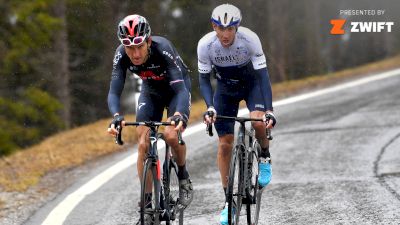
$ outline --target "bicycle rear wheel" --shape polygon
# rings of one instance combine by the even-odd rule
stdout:
[[[240,214],[241,209],[242,205],[243,191],[243,175],[242,164],[240,159],[240,155],[243,151],[241,146],[235,146],[232,152],[232,156],[231,158],[229,174],[227,191],[228,209],[228,224],[239,224]]]
[[[259,173],[258,160],[258,153],[261,148],[259,144],[255,141],[253,144],[252,150],[248,156],[248,178],[247,200],[246,205],[247,223],[250,225],[257,225],[258,223],[260,207],[261,197],[261,192],[258,188],[258,177]]]
[[[157,225],[161,223],[159,218],[160,214],[158,207],[160,204],[159,200],[160,198],[160,183],[157,179],[157,167],[151,159],[147,159],[145,162],[141,184],[140,219],[142,225],[148,224],[152,224]]]

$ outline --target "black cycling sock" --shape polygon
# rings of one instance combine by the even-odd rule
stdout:
[[[178,164],[178,179],[180,180],[187,179],[189,178],[189,174],[187,170],[186,169],[186,165],[184,164],[183,166],[179,166]]]
[[[227,195],[227,188],[223,188],[225,197],[225,202],[228,202]]]
[[[265,147],[267,148],[262,148],[260,154],[260,156],[258,157],[263,158],[271,158],[269,150],[269,147]]]

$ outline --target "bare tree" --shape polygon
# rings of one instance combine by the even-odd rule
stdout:
[[[63,105],[61,116],[64,121],[67,128],[71,127],[71,100],[69,83],[70,79],[69,62],[69,53],[68,36],[66,20],[66,4],[65,0],[58,0],[54,7],[55,16],[59,18],[61,22],[61,28],[57,32],[55,36],[55,46],[57,50],[55,53],[55,58],[57,63],[58,68],[54,71],[55,73],[56,96]]]
[[[268,31],[267,35],[269,35],[271,42],[267,45],[270,50],[271,54],[270,60],[276,70],[273,74],[274,74],[276,81],[283,81],[288,79],[286,71],[288,66],[287,56],[288,54],[288,48],[289,38],[288,27],[289,23],[288,22],[289,18],[286,16],[282,16],[288,11],[289,7],[289,2],[286,0],[280,1],[269,1],[267,4],[267,19]]]

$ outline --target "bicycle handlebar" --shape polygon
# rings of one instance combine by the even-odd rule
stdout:
[[[246,117],[237,117],[223,116],[217,115],[216,119],[234,120],[238,122],[244,122],[255,121],[259,121],[263,122],[263,119],[259,119]],[[211,122],[210,124],[208,124],[207,123],[206,132],[209,136],[213,136],[212,126]],[[271,129],[266,129],[266,132],[268,140],[272,140],[273,138],[271,134]]]
[[[145,126],[150,127],[169,126],[174,126],[176,125],[171,123],[173,122],[162,122],[148,121],[145,121],[141,122],[124,122],[124,126]],[[122,134],[122,128],[121,126],[117,126],[116,130],[117,128],[118,133],[115,137],[115,140],[116,144],[121,145],[123,145]],[[179,129],[177,132],[178,138],[178,142],[180,145],[184,145],[185,143],[182,138],[181,132]]]

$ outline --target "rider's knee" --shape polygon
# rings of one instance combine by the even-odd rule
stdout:
[[[252,124],[253,128],[257,131],[258,130],[265,130],[266,126],[265,126],[264,122],[258,121],[254,122],[252,122]]]
[[[146,152],[149,146],[148,141],[147,141],[144,139],[139,139],[138,142],[138,150],[139,154],[142,154]]]
[[[138,132],[138,148],[139,154],[143,154],[148,151],[147,150],[149,147],[149,143],[148,139],[147,132]]]
[[[220,142],[219,145],[219,150],[221,155],[230,155],[232,150],[233,144],[234,143],[224,142]]]
[[[175,142],[177,142],[177,136],[176,131],[168,129],[167,128],[164,132],[164,137],[165,141],[171,145],[172,144]]]

